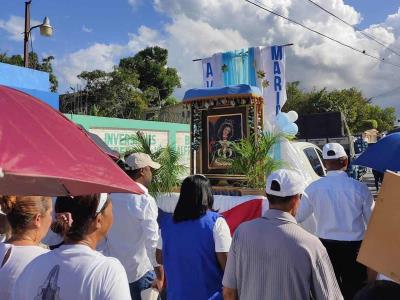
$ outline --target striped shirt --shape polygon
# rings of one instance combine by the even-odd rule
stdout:
[[[264,217],[243,223],[235,232],[230,250],[223,280],[224,287],[236,289],[240,300],[269,299],[279,300],[284,299],[309,300],[311,293],[314,299],[343,299],[330,261],[325,248],[318,239],[298,226],[294,217],[288,213],[279,210],[271,209],[265,213]]]

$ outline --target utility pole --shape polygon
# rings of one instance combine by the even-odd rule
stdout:
[[[28,58],[29,52],[29,45],[30,25],[30,10],[31,0],[29,0],[25,2],[25,22],[24,41],[24,67],[26,67],[27,68],[29,64],[29,56]]]

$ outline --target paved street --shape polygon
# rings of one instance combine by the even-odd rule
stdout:
[[[374,182],[374,178],[372,172],[370,171],[363,175],[361,181],[367,184],[369,189],[375,198],[377,195],[377,193]]]

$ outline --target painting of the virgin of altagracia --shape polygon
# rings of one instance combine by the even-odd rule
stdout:
[[[243,115],[240,113],[232,113],[234,114],[212,115],[207,116],[207,131],[208,153],[208,169],[224,169],[230,166],[230,159],[234,159],[235,155],[233,147],[232,148],[233,143],[240,141],[243,137]]]

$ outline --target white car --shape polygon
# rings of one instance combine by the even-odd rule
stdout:
[[[286,164],[287,163],[289,168],[295,169],[301,172],[305,180],[307,185],[320,178],[326,175],[326,170],[323,163],[322,153],[321,149],[317,146],[311,143],[307,142],[291,142],[289,148],[284,150],[287,150],[286,156],[282,155],[282,158]],[[300,224],[303,228],[310,232],[314,234],[316,229],[316,221],[313,213],[310,217]],[[285,151],[282,151],[282,154],[284,154]]]
[[[298,158],[302,163],[304,170],[312,179],[314,181],[326,175],[326,170],[323,163],[322,153],[321,149],[317,146],[311,143],[307,142],[293,142],[292,144],[294,148],[296,148],[298,152]]]
[[[280,145],[280,158],[284,163],[284,168],[294,169],[302,174],[307,185],[321,177],[326,175],[325,168],[323,164],[322,153],[319,147],[311,143],[307,142],[292,142],[285,140]]]

